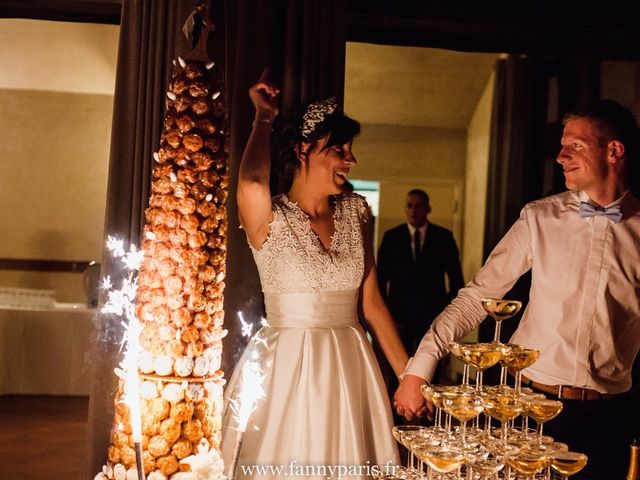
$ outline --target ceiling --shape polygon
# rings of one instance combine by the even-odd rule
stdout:
[[[394,46],[349,42],[347,46],[345,84],[345,111],[364,123],[389,124],[438,128],[466,129],[482,93],[488,82],[499,54],[495,53],[473,53],[430,48]]]

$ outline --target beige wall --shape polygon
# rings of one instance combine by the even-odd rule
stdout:
[[[426,189],[431,194],[433,211],[430,220],[453,230],[457,236],[456,241],[460,241],[460,218],[456,217],[456,212],[460,212],[462,186],[464,178],[466,147],[466,134],[464,130],[445,129],[411,126],[375,124],[362,124],[362,134],[354,142],[354,150],[358,163],[351,173],[351,178],[358,179],[375,180],[381,182],[380,191],[380,215],[376,222],[379,243],[385,230],[405,221],[402,204],[407,190],[418,187]]]
[[[109,25],[15,19],[0,19],[0,88],[84,93],[113,94],[115,81],[115,68],[118,44],[119,26]]]
[[[117,26],[5,19],[0,21],[0,57],[3,67],[0,71],[0,131],[4,135],[0,146],[0,258],[100,261],[104,239],[103,230],[118,31]],[[53,289],[58,302],[85,302],[81,275],[76,273],[56,273],[0,270],[0,287],[13,287]]]
[[[391,177],[411,177],[416,176],[437,179],[459,179],[464,176],[466,132],[462,130],[396,125],[374,124],[363,124],[360,136],[355,140],[354,149],[358,163],[351,176],[367,179],[387,179]]]
[[[494,74],[489,80],[470,122],[467,134],[467,152],[465,166],[464,229],[464,233],[462,246],[463,260],[462,264],[464,276],[467,281],[471,279],[483,264],[483,244],[485,221],[490,132],[490,127],[494,82]]]
[[[38,92],[23,90],[0,90],[0,104],[4,105],[0,119],[0,130],[8,141],[0,142],[0,217],[4,226],[0,246],[0,257],[30,259],[76,260],[82,261],[100,260],[103,241],[103,230],[112,106],[113,98],[109,96],[55,92]],[[30,288],[55,288],[57,301],[84,301],[78,274],[50,274],[30,272],[0,272],[0,285]]]
[[[112,96],[51,92],[15,91],[0,90],[0,103],[6,108],[0,118],[0,130],[8,141],[0,142],[0,177],[2,181],[0,192],[0,215],[6,228],[3,233],[4,241],[0,243],[0,257],[57,259],[62,260],[99,259],[101,250],[112,103]]]

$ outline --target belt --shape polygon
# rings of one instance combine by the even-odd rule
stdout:
[[[551,394],[560,399],[575,400],[600,400],[613,398],[616,395],[610,394],[604,394],[592,389],[577,387],[562,385],[548,385],[533,381],[521,374],[521,383],[524,385],[530,386],[543,392]]]

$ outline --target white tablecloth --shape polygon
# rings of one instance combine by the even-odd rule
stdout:
[[[89,356],[93,331],[93,318],[95,311],[84,308],[76,309],[22,310],[0,309],[0,395],[13,394],[84,395],[90,395]]]

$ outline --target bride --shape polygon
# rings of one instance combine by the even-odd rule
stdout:
[[[350,169],[357,163],[352,151],[352,141],[361,126],[338,109],[334,98],[316,102],[290,117],[277,116],[278,89],[263,76],[248,92],[257,114],[241,161],[237,192],[239,217],[258,268],[264,295],[268,326],[263,327],[240,359],[226,390],[223,423],[223,455],[228,466],[236,447],[241,444],[235,478],[280,478],[287,476],[335,478],[365,478],[398,462],[397,448],[391,434],[392,420],[388,397],[370,344],[359,322],[359,317],[377,339],[397,376],[402,372],[408,358],[378,289],[373,254],[369,209],[364,198],[354,193],[342,193]],[[243,371],[258,351],[266,396],[259,401],[240,444],[230,403],[237,397]],[[293,182],[287,193],[271,198],[269,184],[271,157],[293,171]]]

